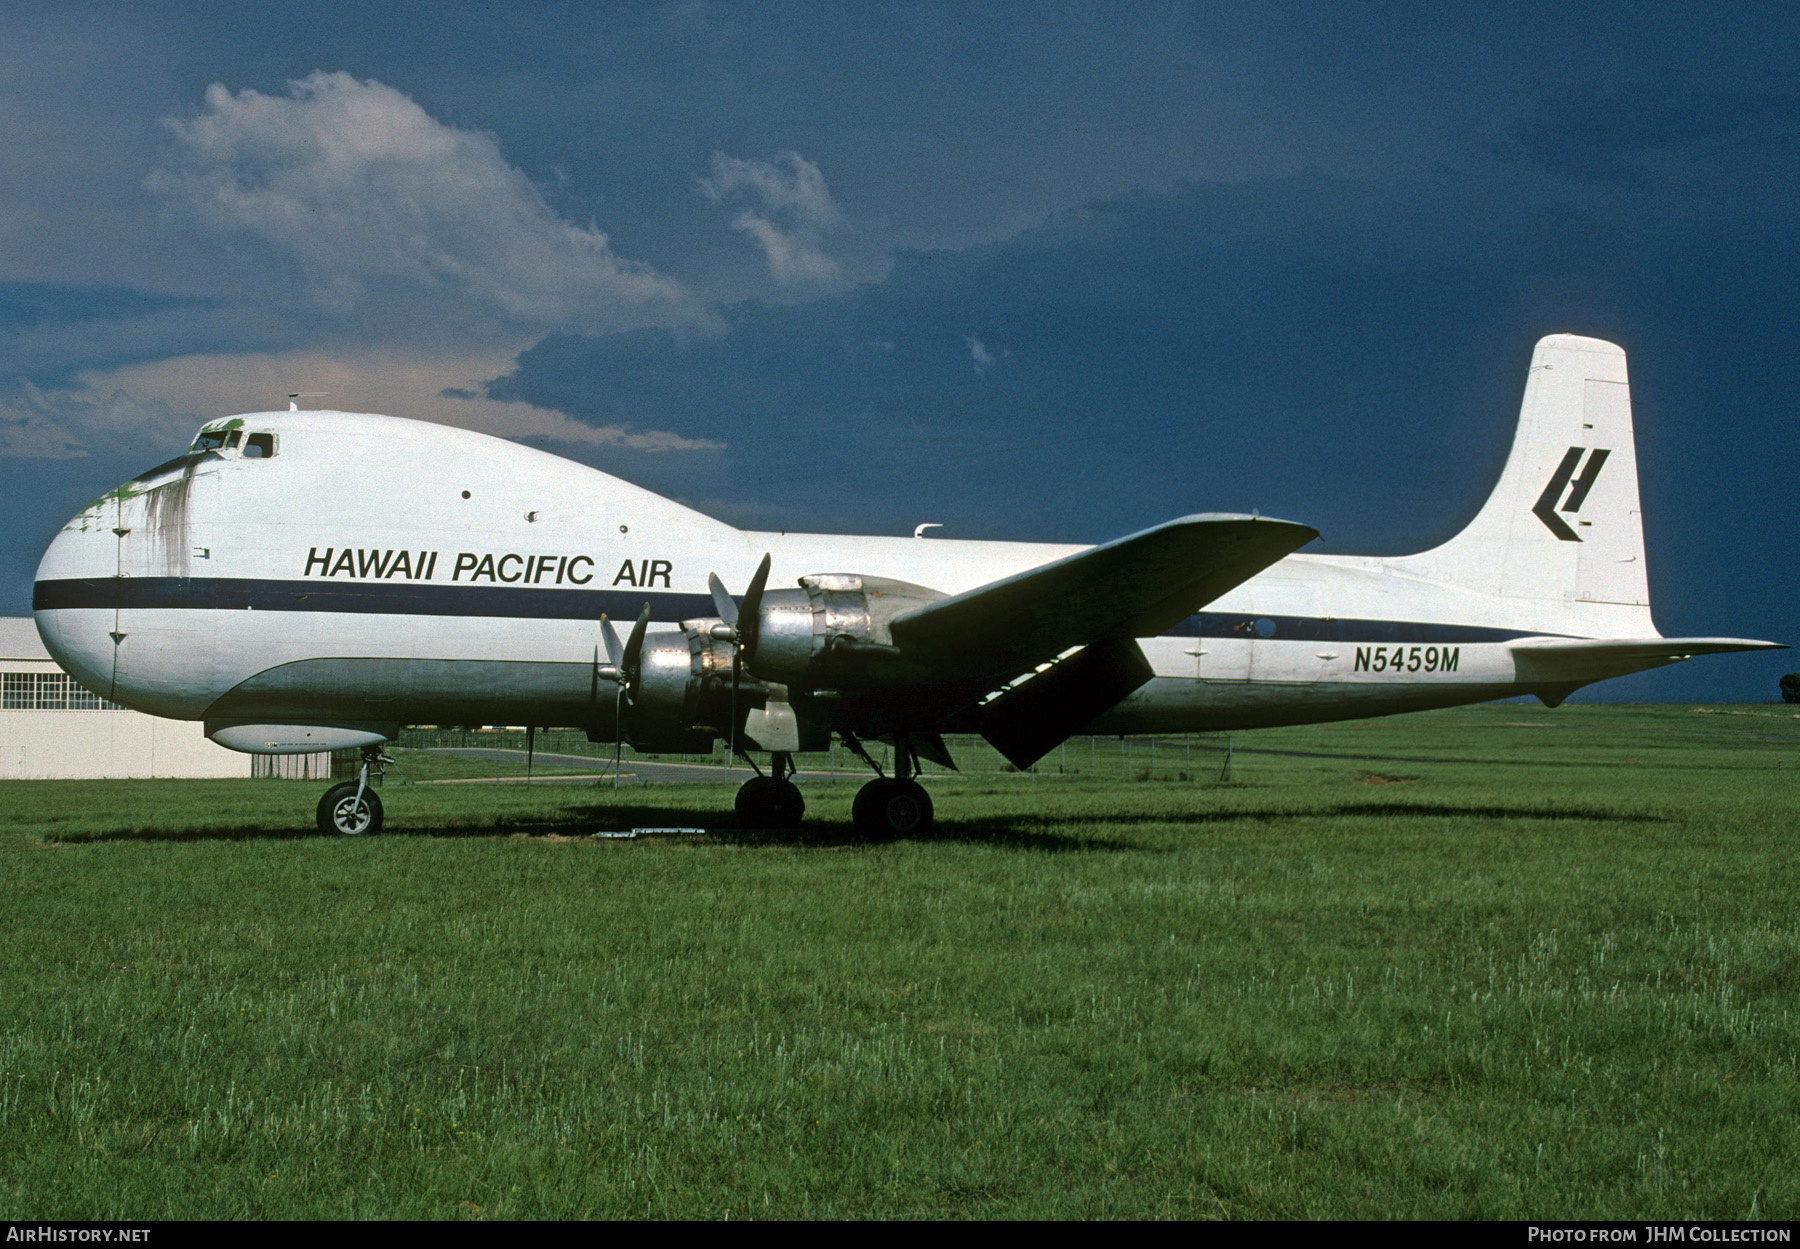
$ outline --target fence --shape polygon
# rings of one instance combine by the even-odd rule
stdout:
[[[1094,776],[1135,781],[1212,782],[1231,779],[1232,747],[1230,734],[1210,733],[1123,737],[1072,737],[1026,771],[1030,775]],[[396,745],[404,749],[481,749],[519,752],[522,763],[528,735],[523,728],[416,728],[403,730]],[[921,759],[921,774],[928,777],[1020,775],[984,738],[974,735],[945,735],[956,770]],[[577,766],[571,761],[592,760],[597,773],[609,770],[615,753],[614,743],[593,743],[576,730],[542,730],[535,735],[534,751],[537,764],[549,767]],[[796,754],[793,761],[809,782],[836,779],[859,783],[870,776],[868,765],[836,739],[829,750]],[[704,764],[750,771],[742,761],[729,758],[721,741],[709,753],[644,755],[650,761]],[[867,742],[864,746],[885,772],[891,770],[893,748],[881,742]],[[618,750],[626,772],[640,755],[627,744]]]
[[[334,774],[332,752],[316,752],[307,754],[275,755],[256,754],[252,756],[251,774],[253,778],[302,780],[314,780],[331,779]]]

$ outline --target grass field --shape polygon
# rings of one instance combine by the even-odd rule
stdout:
[[[768,1216],[963,1216],[1795,1218],[1800,1215],[1800,915],[1800,720],[1783,709],[1502,705],[1384,721],[1237,735],[1233,783],[1123,780],[1118,771],[933,779],[941,827],[931,838],[867,847],[848,840],[849,785],[818,787],[800,831],[740,837],[725,828],[729,786],[409,785],[404,764],[386,786],[388,834],[330,839],[311,830],[320,784],[275,781],[1,783],[0,1204],[10,1218]],[[599,842],[588,832],[643,824],[716,826],[712,836]],[[416,759],[412,779],[440,779],[448,764]]]

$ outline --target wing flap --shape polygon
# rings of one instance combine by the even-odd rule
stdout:
[[[1234,515],[1198,515],[1178,519],[905,613],[892,621],[892,641],[910,657],[935,657],[947,672],[988,674],[1005,679],[1074,648],[1102,640],[1156,636],[1317,536],[1317,530],[1293,522]]]
[[[979,708],[976,720],[984,737],[1021,771],[1028,768],[1078,729],[1104,713],[1153,678],[1151,665],[1134,639],[1118,639],[1090,645]]]

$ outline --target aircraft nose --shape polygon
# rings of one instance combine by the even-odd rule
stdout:
[[[119,537],[105,516],[101,500],[75,516],[52,541],[41,560],[34,585],[33,607],[39,635],[52,658],[86,687],[110,698],[113,678]]]

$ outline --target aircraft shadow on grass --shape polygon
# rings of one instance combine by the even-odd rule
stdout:
[[[1464,806],[1426,803],[1376,802],[1368,803],[1343,803],[1308,809],[1286,809],[1278,808],[1223,810],[1166,815],[1146,814],[1091,816],[1092,823],[1193,824],[1219,824],[1243,821],[1271,823],[1329,818],[1377,817],[1407,819],[1460,819],[1554,821],[1569,820],[1642,824],[1668,822],[1668,817],[1651,813],[1622,811],[1583,806],[1553,807],[1494,805]],[[1081,820],[1061,819],[1058,823],[1077,823]]]
[[[900,843],[960,843],[1048,853],[1085,852],[1141,852],[1154,849],[1118,839],[1065,833],[1049,828],[1023,827],[1022,822],[1003,819],[966,819],[938,822],[929,832],[893,839]],[[747,846],[861,847],[871,844],[858,836],[848,821],[820,821],[789,829],[757,830],[724,829],[714,834],[717,839]],[[1048,824],[1070,824],[1078,821],[1044,821]]]
[[[554,820],[506,822],[488,825],[408,826],[385,829],[378,837],[466,839],[511,836],[588,840],[597,832],[637,829],[702,829],[709,840],[753,848],[759,846],[854,847],[867,845],[847,820],[811,820],[793,828],[741,829],[726,816],[683,808],[611,804],[578,811]],[[1146,850],[1118,839],[1057,832],[1055,825],[1129,821],[1026,819],[941,820],[930,832],[899,840],[971,843],[1045,852]],[[88,833],[46,833],[46,843],[76,845],[123,842],[178,843],[321,840],[356,840],[298,824],[189,829],[134,828]]]
[[[1202,826],[1249,822],[1266,824],[1336,818],[1524,820],[1646,824],[1669,823],[1669,816],[1591,807],[1478,806],[1380,802],[1335,804],[1311,809],[1264,808],[1175,813],[1112,813],[1083,816],[1027,814],[1000,818],[947,820],[907,841],[975,844],[1039,852],[1164,853],[1173,847],[1149,846],[1116,837],[1067,830],[1115,828],[1122,826]],[[386,830],[381,837],[469,838],[516,835],[586,839],[598,831],[643,828],[699,828],[712,840],[743,846],[846,847],[864,845],[848,821],[810,821],[788,829],[740,829],[719,815],[646,805],[606,805],[556,820],[475,826],[407,827]],[[91,833],[47,834],[46,842],[71,845],[111,842],[204,842],[264,840],[349,840],[302,824],[228,828],[167,830],[142,828]]]

